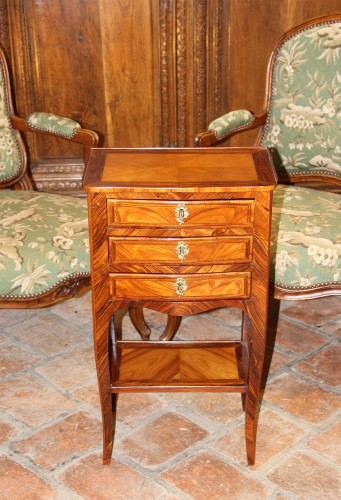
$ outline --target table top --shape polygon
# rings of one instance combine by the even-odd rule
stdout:
[[[92,148],[86,167],[84,175],[84,189],[89,192],[125,190],[144,191],[154,190],[163,191],[193,191],[199,188],[205,191],[214,191],[218,189],[226,191],[251,190],[272,190],[276,186],[277,179],[269,151],[265,148],[251,147],[249,148],[137,148],[131,149],[101,148]]]

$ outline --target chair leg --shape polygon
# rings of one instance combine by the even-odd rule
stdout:
[[[150,340],[151,330],[145,320],[143,311],[143,307],[130,307],[128,310],[131,321],[137,331],[140,335],[143,340]],[[169,341],[173,339],[177,332],[181,324],[182,316],[176,316],[168,315],[167,319],[167,323],[165,328],[159,339],[161,341]]]
[[[151,331],[145,320],[142,307],[129,307],[129,315],[133,325],[142,338],[142,340],[148,340],[150,339]]]
[[[183,317],[179,316],[168,315],[167,324],[164,331],[160,337],[159,341],[169,341],[173,339],[177,332],[181,324],[182,318]]]

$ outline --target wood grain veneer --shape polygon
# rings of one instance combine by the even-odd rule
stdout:
[[[107,205],[108,215],[108,224],[117,226],[132,225],[155,227],[180,227],[174,215],[178,203],[177,201],[160,202],[148,200],[135,201],[115,200],[109,200]],[[207,203],[204,201],[199,202],[189,201],[187,205],[189,214],[185,221],[186,227],[198,225],[231,226],[244,226],[252,224],[253,212],[253,201],[247,200],[243,201],[237,200],[232,200],[228,203],[219,201]]]
[[[88,194],[93,302],[94,344],[103,422],[103,463],[110,463],[117,394],[121,392],[152,391],[210,391],[241,392],[245,411],[246,446],[249,465],[255,462],[256,417],[266,341],[269,259],[269,244],[272,192],[277,181],[268,151],[260,148],[237,149],[230,151],[215,149],[95,149],[91,151],[85,174],[85,188]],[[230,342],[216,342],[209,332],[204,340],[188,342],[171,340],[179,327],[181,317],[224,306],[239,307],[244,313],[242,337]],[[169,317],[165,330],[157,341],[150,340],[150,329],[140,318],[143,307],[166,313]],[[142,340],[130,341],[124,338],[122,319],[127,309],[134,324],[140,333]]]
[[[129,239],[122,237],[109,238],[109,256],[110,262],[121,263],[119,262],[152,263],[156,261],[159,263],[167,262],[185,265],[192,264],[229,263],[246,262],[250,262],[252,254],[252,237],[232,237],[224,237],[206,238],[203,242],[203,238],[196,238],[186,239],[187,243],[179,238],[149,238],[151,239],[131,237]],[[182,245],[185,249],[182,255],[180,249]],[[179,263],[179,253],[181,258]]]

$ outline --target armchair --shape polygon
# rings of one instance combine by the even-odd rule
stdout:
[[[254,128],[259,128],[256,145],[270,148],[280,183],[274,193],[271,250],[271,283],[275,298],[293,300],[341,294],[341,198],[339,194],[316,189],[317,184],[320,188],[324,184],[341,186],[341,14],[335,14],[308,21],[284,34],[273,51],[269,62],[264,110],[259,115],[246,110],[232,111],[210,123],[208,130],[196,136],[195,143],[198,147],[208,147],[220,144],[233,134]],[[316,182],[315,188],[303,187],[305,182]]]
[[[88,225],[86,200],[34,191],[27,173],[27,157],[20,131],[49,134],[83,145],[85,158],[91,146],[96,146],[99,138],[95,132],[84,129],[74,120],[46,113],[33,113],[26,120],[14,114],[10,91],[8,70],[4,55],[0,50],[0,308],[15,308],[38,307],[50,305],[75,294],[79,291],[90,286],[90,268],[88,250]]]

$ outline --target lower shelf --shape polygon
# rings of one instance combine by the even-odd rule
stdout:
[[[121,355],[118,379],[112,382],[112,392],[161,391],[179,391],[188,390],[192,391],[211,390],[220,390],[230,392],[246,392],[246,380],[240,377],[240,373],[237,353],[239,347],[234,345],[226,347],[179,347],[175,348],[153,347],[126,347],[121,350]]]

